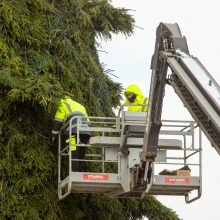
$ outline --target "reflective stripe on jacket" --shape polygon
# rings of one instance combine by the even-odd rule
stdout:
[[[126,89],[124,94],[126,99],[125,103],[126,105],[131,104],[146,104],[148,105],[149,103],[149,99],[145,97],[144,96],[141,90],[138,85],[134,84],[130,84],[132,85],[129,85]],[[147,112],[148,110],[148,106],[132,106],[128,106],[128,111],[141,112]],[[133,103],[130,103],[130,102],[126,96],[125,94],[127,93],[134,93],[136,96],[136,98]]]

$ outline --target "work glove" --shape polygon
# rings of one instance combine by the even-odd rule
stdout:
[[[52,143],[54,143],[57,139],[57,135],[52,135]]]
[[[55,141],[55,137],[52,137],[52,143],[56,142]]]

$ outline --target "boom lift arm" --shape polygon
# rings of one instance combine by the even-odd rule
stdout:
[[[150,98],[150,104],[146,127],[144,139],[143,151],[141,154],[141,158],[140,169],[144,170],[144,172],[140,172],[139,178],[144,178],[145,185],[151,182],[145,178],[151,176],[151,166],[157,154],[158,139],[161,125],[161,115],[166,82],[172,85],[175,91],[189,111],[194,119],[206,135],[212,145],[220,155],[220,87],[200,62],[200,61],[189,54],[186,38],[182,36],[178,24],[166,24],[162,23],[157,27],[155,49],[152,59],[151,67],[152,69],[152,74],[149,98]],[[212,87],[212,91],[214,88],[214,93],[218,96],[217,99],[207,89],[202,81],[205,79]],[[168,80],[167,76],[168,66],[172,71],[172,75]]]

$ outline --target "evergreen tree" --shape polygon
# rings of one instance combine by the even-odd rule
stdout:
[[[114,8],[109,0],[0,0],[0,7],[0,143],[0,219],[107,219],[141,219],[144,215],[152,219],[178,219],[175,213],[165,207],[152,197],[147,195],[143,200],[133,200],[109,199],[101,195],[72,195],[62,201],[58,201],[57,190],[57,171],[56,150],[51,142],[51,125],[57,100],[72,89],[75,99],[87,107],[89,115],[104,116],[113,116],[112,107],[117,107],[121,98],[122,86],[111,79],[98,60],[96,36],[111,40],[111,35],[121,33],[127,36],[132,34],[134,20],[129,14],[127,9],[120,9]]]

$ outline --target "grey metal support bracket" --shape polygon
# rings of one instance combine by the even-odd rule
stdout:
[[[200,188],[198,189],[197,190],[197,196],[193,197],[195,198],[190,199],[189,197],[189,193],[185,194],[185,202],[187,203],[191,203],[197,200],[201,197],[202,191],[201,193],[201,188]]]

